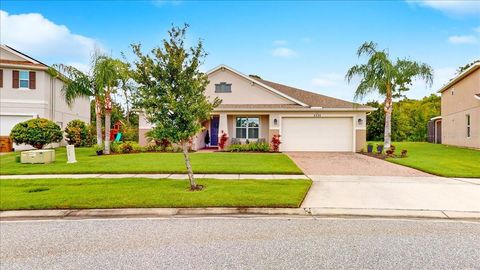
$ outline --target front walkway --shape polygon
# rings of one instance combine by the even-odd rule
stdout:
[[[188,179],[188,174],[46,174],[44,175],[0,175],[0,180],[7,179],[47,179],[45,178],[57,179],[74,178],[72,179],[91,178],[148,178],[159,179],[163,178],[168,179]],[[272,174],[195,174],[194,177],[198,179],[203,179],[207,178],[212,179],[238,180],[247,179],[261,179],[270,180],[293,179],[310,179],[304,175],[294,175]]]
[[[445,178],[441,177],[422,177],[350,176],[339,176],[310,175],[313,183],[301,207],[307,208],[325,208],[366,209],[415,210],[460,211],[480,212],[480,179]]]

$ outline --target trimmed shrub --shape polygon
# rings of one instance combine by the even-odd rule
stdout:
[[[71,120],[67,125],[65,129],[65,135],[67,143],[76,147],[81,147],[88,146],[89,134],[88,136],[89,131],[87,126],[84,121],[78,120]]]
[[[233,144],[228,147],[228,151],[235,152],[268,152],[270,151],[270,147],[268,143],[251,142],[247,144]]]
[[[37,149],[41,149],[47,144],[60,142],[62,140],[63,136],[62,132],[59,126],[53,122],[47,119],[43,118],[37,118],[16,124],[11,131],[10,136],[13,142],[17,144],[26,144],[31,145]]]
[[[137,128],[132,126],[125,125],[121,127],[122,139],[124,141],[138,141],[138,130]]]

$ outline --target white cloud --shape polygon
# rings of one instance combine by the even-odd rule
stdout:
[[[276,40],[272,42],[274,43],[272,44],[280,46],[282,45],[286,45],[287,43],[287,41],[285,40]]]
[[[278,57],[286,57],[284,58],[295,56],[297,54],[294,50],[284,47],[280,47],[278,48],[277,48],[272,51],[272,55]]]
[[[477,44],[478,42],[478,38],[473,35],[453,35],[455,36],[450,36],[448,39],[449,42],[453,44]]]
[[[41,14],[37,13],[11,14],[0,9],[0,22],[1,42],[42,61],[50,61],[48,64],[74,62],[80,66],[88,63],[90,55],[95,48],[101,48],[101,45],[95,40],[91,38],[77,34],[72,33],[66,26],[56,24],[46,18]]]
[[[345,84],[344,79],[344,78],[341,74],[333,73],[321,73],[310,81],[313,86],[322,87],[330,87]]]
[[[453,16],[476,15],[480,15],[480,1],[472,0],[473,1],[451,0],[445,0],[441,1],[437,0],[433,0],[411,1],[407,0],[407,3],[420,5],[425,7],[429,7],[440,11],[448,15]]]

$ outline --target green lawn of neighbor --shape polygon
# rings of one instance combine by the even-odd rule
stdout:
[[[299,207],[305,196],[311,184],[311,180],[232,180],[198,179],[198,183],[204,185],[204,190],[194,192],[188,191],[189,185],[187,180],[155,179],[137,178],[103,179],[47,179],[25,180],[14,179],[0,180],[0,210],[37,209],[69,209],[102,208],[161,207]]]
[[[49,164],[22,164],[16,161],[16,157],[21,153],[11,153],[0,156],[0,174],[68,174],[91,173],[186,173],[185,165],[182,153],[151,153],[119,154],[96,156],[95,151],[91,148],[77,148],[76,153],[77,163],[69,164],[66,163],[66,152],[64,147],[56,148],[56,162]],[[302,172],[287,155],[279,153],[193,153],[190,155],[193,169],[195,173],[222,173],[231,174],[235,173],[250,174],[302,174]]]
[[[404,158],[388,158],[387,160],[391,162],[410,167],[429,173],[441,176],[450,177],[480,177],[480,151],[476,150],[423,142],[394,142],[393,144],[396,148],[396,152],[400,153],[402,149],[406,149],[408,152],[408,157]]]

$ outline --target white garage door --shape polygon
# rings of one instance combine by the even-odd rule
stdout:
[[[32,116],[18,115],[0,115],[0,136],[9,136],[11,130],[17,123],[25,121],[33,118]]]
[[[282,144],[280,145],[282,151],[335,151],[339,152],[346,151],[353,151],[353,119],[344,117],[340,118],[305,118],[291,117],[291,118],[282,118],[282,131],[281,136]]]

